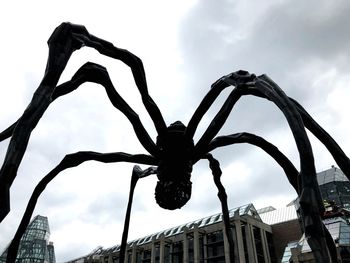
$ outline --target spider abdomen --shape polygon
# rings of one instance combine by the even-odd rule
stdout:
[[[188,139],[184,134],[185,126],[180,122],[176,122],[169,126],[165,135],[157,137],[157,145],[161,151],[161,159],[158,165],[157,174],[158,180],[155,192],[155,197],[157,202],[160,207],[171,210],[180,208],[187,203],[191,196],[192,181],[190,181],[192,169],[192,156],[194,145],[192,139]]]

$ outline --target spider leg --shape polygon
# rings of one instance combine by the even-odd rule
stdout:
[[[6,139],[11,137],[14,130],[18,122],[18,119],[16,122],[11,125],[6,129],[0,133],[0,141],[2,141],[6,140]]]
[[[295,131],[292,130],[298,146],[298,141],[301,143],[298,148],[301,155],[303,154],[303,148],[311,158],[305,163],[304,170],[300,174],[300,183],[298,188],[300,191],[301,214],[305,213],[302,217],[306,234],[310,236],[309,240],[310,246],[314,252],[316,258],[323,258],[327,256],[329,251],[331,259],[335,262],[337,258],[334,243],[328,231],[320,221],[318,210],[322,212],[324,208],[320,196],[318,185],[314,175],[313,168],[307,169],[305,166],[309,164],[313,165],[313,157],[311,147],[308,142],[299,137],[307,138],[305,132],[299,133],[297,131],[304,126],[314,134],[326,147],[332,155],[334,159],[347,177],[350,178],[350,160],[336,142],[307,112],[298,102],[291,98],[287,97],[279,87],[265,75],[259,77],[255,87],[250,87],[244,90],[245,95],[249,94],[267,99],[274,102],[284,113],[291,127],[296,127]],[[291,111],[292,115],[296,114],[295,109],[300,115],[302,122],[298,119],[299,126],[294,124],[291,116],[288,117],[288,111]],[[229,78],[224,80],[230,83],[232,82]],[[299,159],[303,160],[303,156]],[[314,206],[318,203],[318,207]],[[328,252],[325,247],[329,249]]]
[[[305,234],[308,238],[308,242],[313,252],[317,262],[328,262],[331,260],[325,239],[325,235],[322,221],[320,215],[324,210],[316,178],[316,173],[311,145],[307,136],[302,119],[297,109],[294,104],[278,86],[278,85],[266,76],[262,75],[257,78],[255,82],[255,88],[264,96],[276,104],[276,105],[284,114],[290,127],[294,137],[300,157],[300,165],[301,169],[300,174],[301,184],[300,201],[300,211],[302,215],[303,223]]]
[[[95,36],[89,33],[84,26],[67,23],[62,23],[54,32],[48,41],[49,45],[54,47],[58,46],[59,50],[57,52],[55,48],[50,48],[50,54],[56,59],[50,59],[49,55],[48,68],[52,64],[60,66],[63,70],[69,58],[73,51],[82,47],[83,46],[87,46],[95,49],[100,53],[104,55],[121,61],[131,68],[132,73],[137,87],[141,95],[144,104],[154,124],[159,135],[166,131],[166,124],[158,107],[149,94],[147,86],[146,77],[143,65],[142,60],[132,53],[127,50],[118,48],[111,43]],[[61,71],[52,71],[53,75],[57,75],[60,76]]]
[[[139,154],[133,155],[121,152],[105,153],[101,153],[85,151],[66,155],[60,163],[52,170],[38,183],[33,192],[29,200],[24,214],[21,220],[20,224],[10,245],[8,249],[7,259],[6,263],[14,263],[16,258],[17,253],[21,237],[25,231],[29,223],[36,205],[38,199],[41,194],[49,183],[61,172],[69,168],[76,167],[84,162],[92,160],[105,163],[126,162],[138,163],[142,164],[153,165],[157,165],[157,161],[154,157],[149,155]]]
[[[294,188],[299,195],[300,193],[300,189],[298,181],[299,176],[299,172],[297,170],[287,157],[283,153],[278,150],[278,148],[261,137],[253,134],[245,133],[239,133],[226,136],[219,136],[214,139],[208,146],[206,152],[209,152],[217,148],[234,144],[239,143],[248,143],[259,147],[267,153],[281,166],[285,173],[290,183]],[[337,259],[337,254],[335,245],[332,237],[329,232],[327,228],[322,224],[323,232],[324,230],[327,245],[330,251],[330,255],[335,263]],[[204,158],[208,155],[203,154]]]
[[[205,148],[215,136],[219,131],[222,127],[227,119],[231,111],[235,104],[240,98],[242,94],[238,88],[234,88],[220,110],[214,118],[207,129],[197,143],[194,150],[195,155],[196,157],[198,153],[203,151],[203,148]]]
[[[198,107],[194,113],[187,126],[185,133],[189,138],[193,138],[195,132],[198,126],[201,119],[211,106],[215,100],[223,90],[231,85],[237,87],[238,85],[246,83],[252,81],[255,77],[255,75],[241,70],[227,75],[222,77],[215,82],[211,85],[211,89],[209,91],[205,96]]]
[[[338,165],[347,177],[350,179],[350,160],[335,140],[311,117],[308,113],[294,98],[288,97],[289,99],[294,105],[298,111],[306,128],[317,138],[322,142],[331,154]],[[266,99],[271,100],[262,93],[253,87],[246,87],[246,89],[242,91],[245,95],[252,95]],[[228,78],[224,80],[234,86],[235,81]]]
[[[79,69],[73,77],[71,81],[61,85],[56,88],[52,96],[53,101],[54,100],[59,97],[73,91],[85,82],[92,82],[100,84],[104,87],[108,97],[114,107],[121,111],[128,119],[131,123],[138,138],[141,143],[148,152],[155,156],[159,156],[159,152],[155,144],[152,140],[142,124],[138,115],[127,103],[119,94],[114,87],[111,81],[108,73],[106,69],[100,65],[88,62]]]
[[[157,172],[157,168],[155,167],[150,167],[144,170],[142,170],[138,165],[134,165],[133,169],[130,186],[129,197],[126,214],[125,219],[123,232],[121,245],[120,247],[119,262],[124,262],[124,260],[126,252],[127,241],[128,235],[131,210],[133,198],[134,190],[139,179],[148,176]]]
[[[316,259],[320,259],[320,262],[324,262],[323,259],[329,259],[329,256],[323,230],[322,222],[320,216],[324,209],[321,198],[316,178],[316,173],[311,145],[308,139],[303,122],[298,110],[294,104],[274,82],[264,75],[237,85],[236,89],[239,89],[240,95],[233,96],[227,100],[222,108],[216,116],[219,120],[217,125],[214,120],[195,147],[195,156],[202,151],[210,142],[211,138],[222,124],[221,120],[226,120],[227,112],[231,111],[232,107],[223,107],[230,104],[229,100],[233,100],[233,104],[237,101],[237,97],[243,95],[253,95],[266,98],[274,103],[284,114],[291,129],[296,142],[300,157],[301,166],[300,179],[300,200],[304,231],[310,240],[310,245],[314,253]],[[222,79],[230,85],[236,85],[236,81],[229,78]]]
[[[12,135],[3,164],[0,171],[0,191],[1,195],[0,202],[0,223],[9,211],[9,189],[13,181],[16,176],[19,165],[24,155],[31,133],[46,110],[51,102],[51,96],[66,65],[72,53],[76,50],[81,48],[84,44],[79,36],[83,34],[87,35],[88,33],[84,27],[79,25],[73,25],[68,23],[64,23],[57,27],[48,41],[49,51],[48,59],[43,79],[34,94],[30,103],[15,126],[11,126],[1,134],[6,138]]]
[[[96,64],[91,63],[87,63],[81,67],[73,77],[71,81],[65,82],[54,89],[50,99],[45,109],[40,108],[32,108],[29,113],[25,112],[19,120],[2,133],[3,137],[12,136],[4,162],[0,172],[0,192],[1,196],[0,201],[0,222],[4,219],[10,209],[9,190],[16,176],[17,171],[27,146],[31,132],[34,128],[49,105],[53,101],[59,97],[68,93],[76,89],[83,83],[88,81],[100,84],[104,87],[109,98],[113,105],[123,113],[130,121],[139,140],[146,150],[155,156],[158,156],[158,151],[155,144],[149,136],[142,124],[138,116],[116,91],[105,68]],[[37,117],[35,111],[39,109],[42,110],[41,115]],[[34,107],[33,102],[26,108]],[[31,112],[35,116],[29,116]],[[42,103],[38,100],[38,104]]]
[[[218,196],[221,204],[223,219],[225,227],[225,231],[226,235],[229,245],[229,252],[230,262],[235,262],[234,253],[234,243],[232,234],[231,227],[229,212],[227,200],[227,195],[225,189],[220,180],[222,173],[219,162],[210,154],[209,153],[204,157],[208,159],[210,168],[212,171],[214,182],[218,190]]]
[[[259,136],[252,134],[244,132],[245,133],[238,133],[225,136],[219,136],[212,140],[209,144],[205,152],[210,152],[216,148],[235,144],[240,143],[248,143],[256,146],[260,148],[270,155],[281,167],[284,171],[290,183],[298,194],[299,190],[298,178],[299,172],[286,156],[281,152],[279,150],[276,146],[267,141],[263,138]],[[202,155],[206,156],[204,152]]]
[[[225,88],[231,85],[236,87],[232,91],[219,111],[211,122],[209,126],[197,143],[194,150],[195,157],[196,159],[197,153],[202,152],[204,147],[205,148],[221,129],[225,123],[229,115],[237,101],[241,98],[241,96],[246,94],[246,90],[249,89],[252,84],[252,80],[256,78],[256,76],[245,71],[239,71],[223,77],[213,84],[212,88],[208,94],[204,99],[198,109],[194,114],[189,124],[189,131],[187,130],[190,134],[189,135],[193,136],[192,132],[194,132],[201,118],[211,105],[220,92]]]
[[[341,148],[333,138],[314,120],[308,113],[298,102],[291,98],[289,99],[294,103],[298,110],[303,120],[305,127],[317,137],[325,146],[331,154],[336,162],[347,177],[350,179],[350,161],[349,159]]]
[[[159,134],[163,134],[166,130],[166,125],[162,115],[158,107],[149,94],[147,86],[146,77],[142,61],[141,59],[132,53],[127,50],[115,47],[113,44],[107,41],[90,34],[85,34],[82,40],[86,46],[96,49],[100,53],[104,55],[121,61],[131,68],[132,73],[137,87],[141,95],[142,101],[152,120],[158,133]]]

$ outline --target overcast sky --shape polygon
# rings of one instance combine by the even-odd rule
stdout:
[[[48,50],[46,42],[55,27],[64,21],[85,25],[89,32],[132,52],[143,60],[151,95],[161,110],[168,125],[179,119],[186,124],[212,83],[222,76],[240,69],[270,76],[291,97],[299,101],[318,122],[336,139],[346,153],[350,153],[349,125],[348,118],[350,93],[349,82],[350,2],[318,0],[303,1],[281,0],[259,1],[197,1],[67,1],[3,1],[0,5],[0,57],[1,61],[0,87],[0,130],[5,129],[19,117],[29,102],[44,73]],[[101,86],[84,84],[76,91],[55,101],[45,114],[32,134],[28,148],[11,191],[11,212],[0,225],[0,252],[4,249],[15,232],[34,187],[66,154],[82,150],[90,150],[102,152],[122,151],[132,153],[146,153],[138,141],[128,120],[119,112],[113,108]],[[49,185],[39,201],[34,214],[48,216],[51,229],[51,238],[55,246],[57,263],[87,254],[99,245],[107,247],[120,243],[131,173],[133,164],[101,164],[90,162],[62,173]],[[231,209],[252,202],[257,209],[267,206],[283,207],[297,196],[280,168],[269,156],[253,146],[239,145],[213,151],[213,155],[220,160]],[[206,161],[200,161],[194,168],[192,179],[193,185],[192,198],[181,210],[169,211],[159,208],[154,200],[155,176],[144,179],[137,184],[130,227],[130,240],[219,212],[220,208],[210,170]],[[246,131],[262,136],[273,143],[299,167],[298,153],[285,120],[280,112],[269,101],[245,96],[235,107],[220,134],[227,134]],[[106,66],[118,91],[139,115],[144,125],[155,141],[156,135],[154,127],[142,104],[128,67],[118,61],[102,57],[95,51],[85,48],[74,53],[60,81],[69,80],[76,70],[88,60]],[[327,169],[336,164],[323,146],[311,136],[318,172]],[[229,93],[224,92],[203,119],[195,137],[197,141]],[[3,160],[9,140],[0,143],[0,156]]]

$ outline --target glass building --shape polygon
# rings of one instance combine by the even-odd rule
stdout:
[[[334,202],[338,206],[346,209],[350,209],[350,182],[348,179],[340,169],[333,166],[329,169],[324,171],[317,174],[317,179],[322,197],[325,201],[330,202]]]
[[[19,248],[16,260],[16,263],[56,263],[55,256],[54,247],[52,242],[49,242],[50,231],[48,222],[48,218],[43,216],[37,215],[30,223],[27,228],[21,239]],[[5,263],[7,255],[7,250],[6,248],[0,257],[0,263]]]

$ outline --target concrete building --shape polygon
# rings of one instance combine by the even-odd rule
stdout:
[[[223,231],[224,226],[221,213],[178,226],[129,242],[127,252],[126,262],[139,263],[191,263],[189,262],[198,263],[204,262],[213,263],[229,262],[228,246],[228,242]],[[230,210],[230,215],[235,245],[235,261],[243,263],[248,262],[252,263],[265,262],[277,262],[275,252],[272,235],[272,227],[262,221],[257,211],[252,204],[249,204]],[[105,249],[99,247],[90,254],[80,258],[68,262],[71,263],[95,262],[106,263],[115,263],[119,262],[119,245]]]
[[[302,233],[297,212],[295,208],[294,202],[292,202],[285,207],[277,209],[270,206],[266,208],[260,209],[258,211],[260,216],[264,223],[270,225],[272,230],[273,236],[273,240],[277,261],[277,262],[281,262],[285,249],[291,241],[298,240],[302,237]]]

